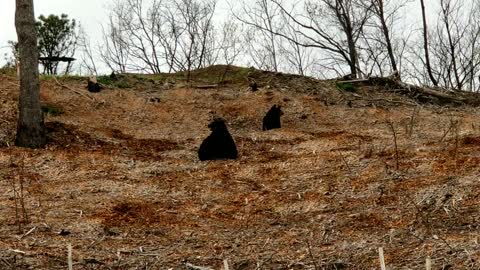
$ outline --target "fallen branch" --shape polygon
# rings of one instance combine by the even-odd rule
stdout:
[[[27,236],[36,230],[37,227],[34,227],[27,232],[21,236],[19,237],[19,241],[20,240]]]
[[[460,105],[469,104],[476,105],[480,104],[480,95],[475,96],[477,100],[470,98],[475,93],[457,92],[454,95],[446,91],[446,89],[435,89],[424,86],[418,86],[409,84],[402,82],[398,76],[391,75],[386,77],[373,77],[362,79],[343,80],[339,80],[338,83],[343,84],[357,84],[369,86],[380,86],[385,87],[386,90],[394,90],[422,102],[430,102],[440,104],[449,104]]]
[[[427,257],[426,260],[426,270],[431,270],[432,268],[432,262],[430,257]]]
[[[339,84],[352,83],[350,84],[359,83],[365,83],[370,82],[370,79],[368,78],[366,79],[360,79],[348,80],[344,80],[338,81]]]
[[[67,246],[68,253],[67,256],[68,268],[69,270],[73,270],[73,266],[72,253],[72,245],[69,243]]]
[[[212,268],[206,267],[198,266],[188,263],[185,264],[185,265],[187,269],[194,270],[213,270]]]
[[[26,255],[26,252],[20,250],[14,249],[9,249],[9,251],[20,254],[25,255]]]
[[[380,262],[381,270],[386,270],[386,266],[385,261],[383,248],[381,247],[378,248],[379,254],[379,260]]]
[[[89,99],[96,102],[97,101],[96,98],[90,96],[72,88],[61,83],[58,80],[54,75],[53,78],[57,84],[63,88],[65,88],[79,95]]]
[[[412,106],[418,106],[418,104],[417,103],[403,102],[405,101],[390,100],[381,98],[378,98],[374,99],[365,99],[365,101],[374,102],[378,101],[382,101],[395,104],[398,104]]]
[[[201,89],[217,88],[218,86],[218,84],[213,84],[209,85],[199,85],[193,86],[194,88]]]

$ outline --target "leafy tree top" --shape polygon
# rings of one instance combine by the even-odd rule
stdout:
[[[62,14],[59,16],[51,14],[47,17],[40,15],[36,23],[36,26],[38,34],[38,44],[39,52],[41,57],[47,57],[52,59],[62,57],[70,57],[74,55],[77,44],[76,23],[75,19],[69,19],[67,14]],[[45,72],[49,74],[56,74],[57,72],[58,62],[55,63],[51,62],[43,63],[45,67]]]

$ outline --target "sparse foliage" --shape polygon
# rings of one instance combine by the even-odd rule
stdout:
[[[160,73],[162,69],[173,71],[188,71],[206,66],[214,62],[215,39],[213,17],[216,6],[215,0],[122,0],[115,3],[110,9],[109,22],[104,31],[104,45],[101,55],[102,59],[112,70],[121,72],[132,71],[154,73]]]
[[[70,20],[66,14],[62,14],[59,16],[51,14],[47,17],[40,15],[36,24],[38,35],[38,45],[40,56],[50,58],[50,60],[41,61],[44,67],[44,72],[47,74],[58,74],[59,62],[51,59],[63,57],[73,57],[76,51],[77,43],[76,21],[74,19]],[[65,69],[65,73],[69,73],[71,69],[71,63],[70,61]]]

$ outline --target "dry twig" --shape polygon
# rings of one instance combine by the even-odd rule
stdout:
[[[68,268],[69,270],[73,270],[72,252],[72,247],[70,243],[67,245],[68,253]]]
[[[57,78],[54,75],[53,78],[57,84],[63,88],[67,89],[77,94],[93,101],[97,101],[96,98],[93,97],[89,95],[83,93],[70,87],[63,84],[59,82]]]
[[[386,270],[386,266],[385,261],[383,248],[381,247],[379,247],[378,252],[379,250],[379,255],[380,265],[382,270]]]
[[[397,140],[397,134],[394,125],[392,121],[388,121],[387,123],[389,126],[392,132],[394,140],[395,153],[396,165],[396,170],[399,170],[399,156]]]

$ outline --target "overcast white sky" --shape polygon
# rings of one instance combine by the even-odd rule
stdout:
[[[89,32],[90,36],[99,36],[101,33],[101,29],[100,25],[107,12],[106,5],[112,1],[110,0],[34,0],[35,13],[35,17],[42,15],[47,15],[54,14],[59,15],[63,13],[67,14],[71,18],[76,19]],[[0,9],[0,63],[3,63],[4,53],[8,51],[4,46],[6,46],[8,40],[17,40],[14,23],[15,5],[15,0],[1,0]]]
[[[63,13],[67,14],[69,17],[77,20],[87,32],[90,37],[101,37],[101,23],[104,22],[108,11],[107,7],[116,0],[34,0],[35,16],[37,18],[41,15],[48,15],[52,14],[59,15]],[[8,41],[17,39],[14,23],[15,5],[15,0],[0,0],[0,67],[4,62],[4,53],[9,52],[9,49],[5,47]],[[220,0],[217,7],[219,13],[227,13],[228,7],[226,3],[231,0]]]
[[[67,14],[71,18],[76,19],[83,27],[87,32],[91,38],[101,37],[101,25],[105,20],[107,13],[107,8],[109,4],[117,0],[34,0],[35,12],[35,17],[42,15],[47,15],[54,14],[59,15],[63,13]],[[6,48],[8,40],[16,40],[16,33],[14,25],[15,0],[0,0],[0,66],[4,64],[4,54],[10,50]],[[228,3],[238,3],[238,0],[219,0],[217,8],[217,14],[228,14]],[[419,16],[419,1],[415,0],[411,5],[411,8],[406,11],[408,15],[415,14],[413,17]],[[441,0],[426,0],[427,8],[432,13],[436,8],[436,4]]]

